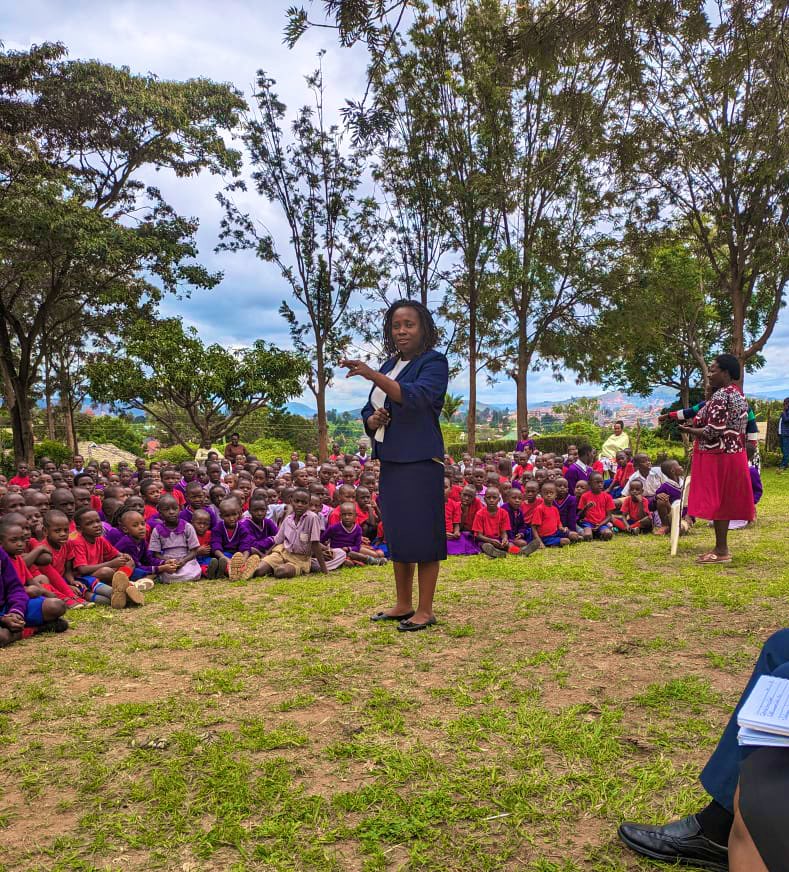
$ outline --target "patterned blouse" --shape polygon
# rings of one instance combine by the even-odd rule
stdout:
[[[703,428],[703,433],[696,446],[699,451],[711,451],[734,454],[744,450],[744,437],[748,416],[748,404],[740,390],[733,384],[716,391],[712,397],[700,410],[694,419],[693,426]]]

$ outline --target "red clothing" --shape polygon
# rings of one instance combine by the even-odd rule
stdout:
[[[632,462],[627,462],[624,467],[617,466],[613,478],[613,485],[619,487],[624,487],[625,484],[635,471]]]
[[[445,502],[445,526],[447,534],[454,533],[455,525],[459,525],[461,521],[461,508],[460,503],[452,499],[450,499]]]
[[[95,494],[91,495],[91,508],[95,511],[99,512],[103,515],[102,509],[103,507],[103,503],[101,497]]]
[[[558,508],[554,505],[548,506],[542,501],[534,509],[531,520],[531,525],[537,527],[537,531],[540,537],[547,537],[555,535],[561,526],[561,520]]]
[[[146,522],[152,517],[158,514],[158,509],[156,506],[146,503],[144,507],[143,515]]]
[[[469,532],[472,530],[474,521],[478,512],[484,508],[483,504],[479,499],[475,498],[469,505],[468,507],[464,507],[461,503],[461,530]]]
[[[201,546],[211,546],[211,537],[212,531],[210,527],[202,534],[196,536],[200,545]]]
[[[175,488],[171,491],[163,490],[162,496],[168,495],[174,497],[178,503],[179,508],[183,508],[186,504],[185,496],[183,492]]]
[[[487,537],[499,540],[503,538],[504,534],[511,529],[511,525],[509,515],[503,508],[497,508],[495,513],[491,514],[486,507],[477,512],[472,528],[474,533],[479,533]]]
[[[604,521],[607,515],[615,509],[615,505],[613,499],[609,493],[603,492],[595,494],[590,491],[586,491],[581,497],[579,503],[579,513],[586,505],[590,505],[581,519],[594,525],[599,525]]]
[[[39,541],[31,538],[30,543],[33,547],[44,546],[52,555],[52,563],[50,564],[61,576],[65,576],[65,571],[69,548],[68,543],[59,549],[56,550],[46,539]]]
[[[688,502],[688,514],[707,520],[753,520],[755,513],[752,487],[749,473],[746,452],[743,450],[737,453],[730,453],[723,451],[694,451],[691,468],[692,477]]]
[[[29,477],[23,477],[15,476],[7,483],[10,485],[17,485],[24,490],[28,489],[30,486],[30,481]]]
[[[336,487],[335,483],[330,482],[325,485],[329,498],[333,499],[335,493]]]
[[[117,557],[119,553],[115,547],[103,536],[99,536],[93,543],[89,543],[80,533],[68,546],[70,559],[75,570],[81,566],[91,566],[104,563]]]
[[[341,519],[340,517],[341,513],[340,506],[336,506],[331,512],[327,521],[327,527],[333,524],[341,523]],[[356,503],[356,521],[360,526],[369,521],[369,513],[364,513]]]
[[[17,574],[22,585],[26,585],[34,578],[33,574],[25,562],[22,555],[11,558],[9,554],[9,559]]]
[[[650,515],[646,499],[642,498],[640,501],[636,502],[632,496],[627,496],[623,501],[620,507],[622,513],[629,522],[637,522]]]
[[[591,465],[591,469],[595,472],[602,474],[604,474],[604,467],[602,461],[598,460]]]
[[[542,497],[537,497],[533,503],[524,500],[521,505],[521,510],[524,518],[524,522],[529,526],[531,526],[534,513],[538,505],[542,504]]]
[[[513,478],[520,479],[524,473],[524,472],[533,470],[533,465],[529,463],[522,466],[520,465],[516,465],[513,471]]]
[[[450,499],[458,503],[461,501],[462,487],[461,485],[454,485],[450,487],[449,498]]]

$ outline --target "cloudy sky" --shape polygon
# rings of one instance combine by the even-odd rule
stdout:
[[[154,72],[161,78],[184,79],[201,76],[233,84],[247,95],[252,92],[257,70],[262,68],[277,81],[277,92],[292,112],[308,100],[304,77],[315,68],[319,50],[326,49],[322,62],[328,96],[335,110],[347,99],[363,92],[366,57],[363,48],[340,49],[330,30],[311,30],[292,51],[281,42],[286,8],[296,0],[226,0],[222,2],[171,0],[27,0],[23,3],[8,4],[0,21],[0,38],[7,49],[22,49],[44,41],[61,41],[68,47],[70,58],[95,58],[142,73]],[[248,254],[214,253],[221,214],[215,196],[223,181],[210,176],[184,181],[157,176],[156,183],[181,213],[200,217],[201,260],[210,268],[224,272],[223,283],[211,292],[196,292],[189,301],[165,303],[166,314],[175,314],[197,327],[204,341],[239,346],[261,337],[287,348],[290,342],[286,326],[276,310],[288,292],[276,268]],[[747,380],[750,390],[784,393],[789,386],[789,314],[785,311],[766,350],[767,366]],[[567,371],[564,382],[556,383],[549,372],[534,373],[530,382],[530,402],[573,395],[600,393],[599,386],[576,384],[574,373]],[[328,407],[349,408],[367,397],[364,383],[339,376],[329,394]],[[286,245],[287,238],[276,212],[256,196],[242,202]],[[494,387],[479,383],[481,401],[514,404],[514,391],[508,381]],[[462,372],[450,388],[454,393],[465,393],[469,377]],[[314,406],[311,395],[302,399]]]

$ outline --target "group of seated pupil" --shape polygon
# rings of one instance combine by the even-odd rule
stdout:
[[[232,462],[211,452],[203,465],[190,460],[177,465],[137,459],[134,469],[122,462],[116,471],[107,462],[86,464],[78,454],[69,466],[43,458],[38,469],[21,464],[10,481],[0,476],[0,645],[44,629],[66,629],[65,609],[107,605],[118,608],[144,605],[144,592],[155,584],[222,578],[239,580],[268,575],[283,578],[364,565],[381,565],[387,561],[386,536],[378,506],[379,465],[362,450],[320,464],[314,454],[265,465],[252,456],[236,456]],[[590,446],[569,446],[566,455],[499,453],[478,459],[465,455],[459,464],[447,455],[444,493],[447,548],[449,555],[483,554],[495,558],[595,539],[609,541],[615,533],[668,532],[671,521],[671,504],[681,496],[681,465],[673,459],[654,467],[648,455],[620,453],[607,469]],[[682,518],[682,530],[687,530],[693,519]]]

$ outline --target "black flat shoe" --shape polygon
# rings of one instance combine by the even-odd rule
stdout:
[[[423,630],[438,623],[435,617],[431,617],[428,621],[421,623],[415,623],[407,619],[402,619],[398,625],[397,630],[401,632],[410,632]]]
[[[369,618],[373,622],[392,621],[406,621],[414,615],[414,610],[400,615],[389,615],[384,612],[379,612]]]
[[[618,832],[621,839],[629,848],[637,853],[650,858],[683,865],[690,865],[718,872],[729,872],[728,847],[717,844],[704,835],[694,814],[690,816],[663,826],[654,826],[626,823],[620,825]]]

